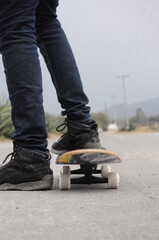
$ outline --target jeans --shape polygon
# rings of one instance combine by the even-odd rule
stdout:
[[[57,18],[56,11],[58,4],[58,0],[0,0],[0,52],[2,56],[4,66],[11,105],[11,115],[15,130],[13,137],[14,144],[19,146],[44,152],[48,155],[47,144],[47,135],[44,110],[43,108],[42,81],[41,71],[37,47],[38,46],[45,60],[48,69],[51,75],[52,81],[56,89],[58,100],[63,108],[62,115],[67,115],[67,118],[73,121],[83,122],[87,122],[91,121],[90,112],[90,108],[88,105],[88,99],[84,91],[78,70],[71,48],[64,32],[61,27],[60,23]]]

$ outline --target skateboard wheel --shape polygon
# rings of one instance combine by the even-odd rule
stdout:
[[[117,189],[119,186],[119,174],[116,172],[112,172],[108,174],[108,188],[111,189]]]
[[[63,174],[70,174],[70,167],[68,166],[63,166]]]
[[[102,165],[101,168],[101,174],[102,178],[107,178],[109,174],[111,171],[111,170],[110,166],[106,164],[107,165]]]
[[[59,184],[59,189],[62,190],[69,190],[71,186],[70,178],[70,174],[60,173]]]

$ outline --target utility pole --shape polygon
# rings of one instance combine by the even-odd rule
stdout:
[[[104,102],[104,111],[106,115],[108,115],[107,106],[106,102]]]
[[[129,117],[128,112],[127,97],[126,92],[125,79],[129,77],[129,75],[123,75],[116,77],[122,79],[123,91],[124,100],[125,110],[125,117],[126,125],[126,129],[129,130]]]
[[[116,106],[115,95],[110,96],[112,97],[113,104],[114,116],[114,124],[118,125],[117,124],[117,115]]]

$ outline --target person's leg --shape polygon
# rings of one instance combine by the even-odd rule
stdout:
[[[96,123],[92,121],[90,113],[90,107],[86,105],[88,104],[88,99],[85,93],[84,93],[82,84],[79,73],[74,56],[68,41],[59,21],[57,20],[56,9],[58,2],[57,0],[41,0],[37,9],[36,14],[36,25],[38,44],[41,52],[44,58],[51,75],[53,82],[57,92],[57,96],[62,108],[65,109],[61,114],[67,116],[66,126],[67,124],[68,131],[59,141],[53,144],[52,149],[53,153],[61,153],[70,150],[80,148],[101,148],[100,142],[98,136],[97,127]]]
[[[58,0],[40,0],[40,3],[37,9],[36,14],[36,24],[38,44],[41,52],[44,57],[46,63],[49,70],[55,87],[57,92],[58,99],[60,103],[62,108],[65,109],[62,113],[62,115],[66,115],[69,120],[81,122],[87,122],[91,121],[90,108],[87,104],[88,104],[88,99],[85,93],[84,93],[82,84],[76,62],[69,43],[60,23],[57,19],[56,8],[58,4]]]
[[[23,190],[28,189],[32,190],[48,188],[52,185],[52,171],[49,167],[50,154],[47,148],[47,135],[45,123],[45,117],[43,108],[42,89],[42,84],[41,73],[36,44],[35,17],[35,11],[40,0],[16,0],[12,1],[8,0],[0,0],[0,52],[2,55],[11,104],[12,110],[12,118],[15,129],[15,132],[13,136],[14,144],[14,151],[11,155],[11,161],[6,165],[0,168],[0,190],[13,188],[13,190],[17,188]],[[34,184],[29,183],[34,181]],[[44,180],[48,177],[47,181]]]
[[[13,138],[15,145],[16,145],[44,152],[49,155],[47,148],[47,135],[45,123],[45,117],[43,107],[41,70],[37,51],[35,25],[35,10],[40,0],[17,0],[13,1],[5,0],[0,0],[0,50],[4,65],[7,82],[12,109],[12,118],[15,129],[15,132]]]

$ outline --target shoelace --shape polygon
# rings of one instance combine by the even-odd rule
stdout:
[[[51,154],[50,154],[48,158],[45,160],[50,161],[52,157]]]
[[[65,122],[59,125],[56,129],[56,131],[60,132],[64,130],[67,126],[67,121],[65,119]]]
[[[7,155],[3,162],[0,164],[0,166],[4,165],[4,164],[10,156],[11,156],[11,157],[10,161],[14,160],[16,154],[17,154],[18,149],[19,148],[15,147],[13,152]]]

